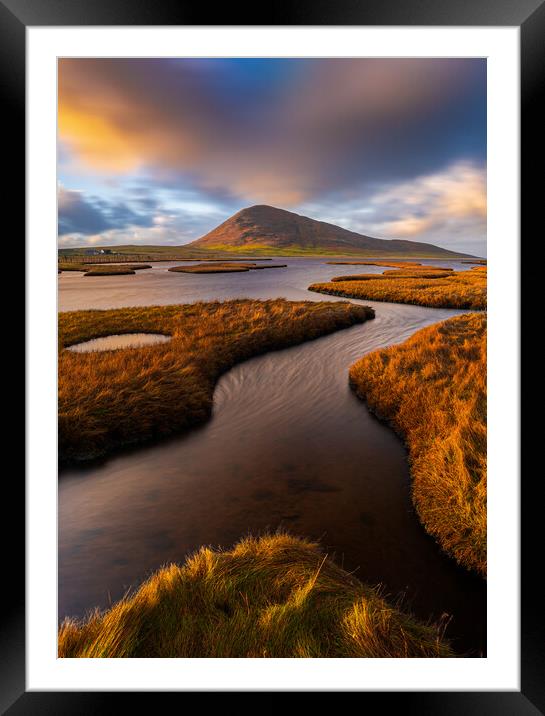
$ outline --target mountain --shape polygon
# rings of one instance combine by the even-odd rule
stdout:
[[[396,239],[387,240],[370,237],[324,222],[315,220],[286,210],[264,205],[257,205],[241,210],[204,236],[186,245],[185,248],[244,253],[249,255],[264,254],[298,255],[317,254],[340,255],[353,255],[375,257],[404,257],[408,256],[426,258],[469,257],[470,255],[450,251],[431,244]]]

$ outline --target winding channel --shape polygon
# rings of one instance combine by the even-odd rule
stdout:
[[[59,617],[80,616],[96,606],[104,608],[166,562],[183,560],[185,555],[203,545],[229,547],[243,535],[283,527],[294,533],[319,539],[343,566],[370,584],[382,584],[385,595],[403,596],[403,603],[423,620],[449,617],[447,632],[459,652],[478,657],[485,652],[486,582],[457,567],[424,531],[412,509],[406,448],[389,427],[379,422],[348,388],[348,367],[366,352],[403,340],[423,327],[462,312],[365,301],[376,309],[376,319],[293,348],[266,354],[236,366],[219,380],[215,393],[213,418],[205,426],[168,441],[123,453],[84,468],[62,470],[59,481]],[[121,279],[127,281],[123,305],[182,302],[215,298],[284,296],[294,300],[340,300],[306,291],[306,285],[343,271],[317,260],[289,259],[287,270],[236,275],[201,276],[167,273],[165,265],[157,264],[137,286],[140,276],[101,278],[101,287],[78,287],[78,276],[60,280],[60,309],[109,307]]]

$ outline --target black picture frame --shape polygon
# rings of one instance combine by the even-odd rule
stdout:
[[[9,166],[10,183],[9,212],[23,216],[25,197],[25,32],[28,26],[113,25],[245,25],[520,26],[521,48],[521,163],[523,192],[521,196],[521,236],[538,226],[538,213],[543,203],[542,181],[534,181],[533,170],[539,162],[544,117],[538,103],[539,88],[545,84],[545,0],[385,0],[370,2],[363,0],[298,0],[294,2],[279,0],[262,7],[219,5],[212,10],[203,4],[172,0],[0,0],[0,87],[4,135],[14,154]],[[534,470],[533,478],[523,485],[521,525],[521,691],[513,692],[362,692],[363,708],[398,708],[414,714],[507,714],[521,716],[545,712],[545,655],[539,561],[533,556],[541,542],[540,518],[532,513],[542,505],[542,477]],[[50,692],[27,692],[25,684],[25,622],[24,481],[10,476],[4,480],[5,502],[14,520],[4,541],[4,575],[9,576],[3,592],[6,602],[1,615],[0,646],[1,651],[0,704],[3,714],[99,714],[117,712],[136,696],[139,709],[147,706],[150,693]],[[162,692],[161,696],[181,696]],[[525,436],[530,441],[529,427]]]

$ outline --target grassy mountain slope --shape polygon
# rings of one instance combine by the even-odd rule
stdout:
[[[369,256],[458,257],[467,256],[429,244],[403,240],[384,240],[362,235],[335,225],[316,220],[281,209],[264,205],[258,205],[243,209],[201,238],[189,244],[188,248],[197,250],[206,249],[214,251],[264,253],[277,252],[283,254],[337,254]]]

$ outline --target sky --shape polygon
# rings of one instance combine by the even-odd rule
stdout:
[[[132,244],[182,245],[200,237],[239,210],[255,204],[267,204],[332,223],[369,236],[422,241],[473,254],[486,256],[486,59],[174,59],[154,59],[60,59],[58,69],[58,227],[60,247]]]

